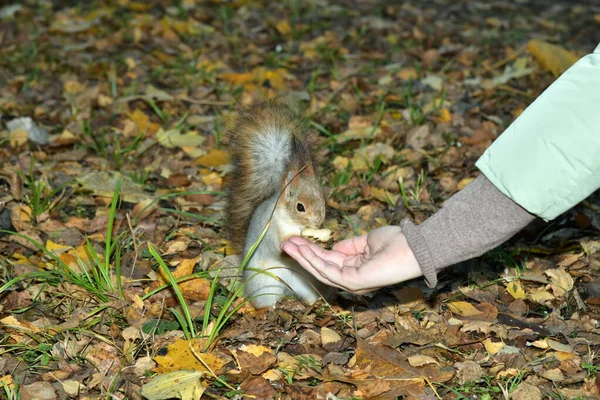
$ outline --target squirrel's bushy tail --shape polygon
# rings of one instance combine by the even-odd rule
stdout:
[[[235,118],[229,123],[225,138],[228,143],[233,169],[227,192],[227,224],[233,248],[238,251],[243,252],[249,224],[252,214],[261,203],[280,191],[285,174],[289,171],[294,154],[308,152],[306,147],[308,142],[307,128],[304,120],[298,117],[287,107],[280,104],[269,102],[249,107],[240,108]]]

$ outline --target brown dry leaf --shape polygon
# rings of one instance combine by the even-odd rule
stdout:
[[[490,332],[491,328],[492,322],[486,321],[477,320],[475,321],[466,321],[462,327],[461,326],[461,331],[466,332],[480,332],[486,334]]]
[[[258,376],[250,376],[239,385],[239,388],[244,392],[245,398],[256,400],[269,400],[274,399],[276,394],[275,390],[268,380],[262,377]]]
[[[356,349],[355,362],[353,366],[354,374],[363,375],[365,385],[367,377],[375,377],[381,379],[389,380],[392,385],[393,391],[390,395],[399,396],[403,394],[417,394],[422,392],[424,383],[423,378],[417,373],[412,371],[410,365],[406,363],[401,355],[396,351],[385,346],[375,346],[370,344],[363,340],[358,340]]]
[[[424,365],[430,364],[434,364],[439,365],[439,363],[433,357],[425,355],[419,354],[409,357],[408,356],[408,361],[411,366],[416,367],[420,367]]]
[[[0,326],[3,326],[4,331],[14,342],[19,343],[26,343],[30,342],[29,336],[40,332],[40,329],[33,324],[27,321],[23,320],[17,320],[14,316],[9,316],[0,320]]]
[[[524,289],[520,281],[516,280],[517,281],[508,282],[507,285],[507,292],[516,300],[520,299],[524,299],[526,296]]]
[[[554,382],[561,382],[565,380],[565,376],[559,368],[555,368],[553,369],[544,371],[541,375],[544,378]]]
[[[234,349],[231,351],[240,366],[241,370],[244,371],[248,370],[255,375],[263,373],[269,368],[274,365],[277,359],[271,350],[267,347],[254,345],[243,345],[238,349]]]
[[[514,400],[542,400],[542,394],[539,388],[533,385],[526,382],[521,382],[517,387],[511,394],[511,398]]]
[[[537,340],[530,343],[528,344],[531,346],[542,349],[548,349],[549,347],[547,341],[547,339],[539,339],[541,340]]]
[[[553,295],[549,292],[543,287],[539,287],[539,288],[534,289],[529,292],[529,297],[531,300],[541,304],[543,304],[549,301],[555,300],[555,296]]]
[[[324,327],[322,328],[321,329],[321,342],[323,346],[333,343],[336,343],[341,341],[342,340],[342,336],[340,334],[330,328]]]
[[[204,371],[190,370],[179,370],[154,376],[149,382],[143,385],[141,393],[147,400],[159,400],[175,398],[183,400],[193,400],[200,399],[205,389],[200,379],[204,376]]]
[[[145,199],[135,205],[132,211],[131,215],[134,220],[138,223],[145,219],[151,214],[159,208],[159,202],[152,199]]]
[[[538,39],[534,39],[529,42],[527,46],[528,50],[542,67],[554,74],[557,77],[578,61],[578,57],[571,52],[561,47]]]
[[[483,312],[474,307],[472,304],[464,301],[459,301],[455,302],[451,302],[446,304],[450,311],[463,317],[470,317],[479,315],[483,314]]]
[[[454,364],[457,370],[457,378],[459,383],[462,384],[469,382],[477,382],[484,375],[484,371],[482,367],[477,363],[473,361],[468,360],[463,362],[458,362]]]
[[[546,340],[548,347],[554,350],[566,353],[572,353],[574,352],[573,347],[567,344],[564,344],[549,338]]]
[[[562,268],[557,268],[544,271],[544,273],[550,277],[552,283],[547,286],[551,289],[555,296],[559,297],[564,295],[569,292],[573,289],[574,282],[572,277],[567,271]]]
[[[188,370],[207,371],[204,364],[209,366],[213,372],[218,372],[224,365],[224,361],[214,355],[207,353],[202,353],[200,348],[204,343],[199,339],[186,340],[180,339],[163,349],[165,354],[156,356],[154,359],[158,365],[153,371],[161,374],[174,371],[183,370]],[[195,356],[197,355],[203,359],[203,363]],[[190,349],[193,348],[194,352]]]
[[[208,168],[221,166],[229,163],[229,153],[222,150],[215,149],[211,149],[209,153],[201,157],[196,160],[196,164],[203,166]]]

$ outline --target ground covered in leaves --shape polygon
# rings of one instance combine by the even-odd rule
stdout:
[[[280,2],[179,0],[164,1],[98,0],[83,2],[29,0],[2,5],[0,18],[0,398],[21,399],[94,398],[215,398],[292,399],[499,398],[532,399],[593,398],[599,395],[600,224],[598,199],[591,198],[550,224],[536,223],[501,249],[446,272],[435,291],[417,280],[359,298],[343,294],[337,303],[306,307],[290,298],[275,309],[256,310],[242,301],[236,276],[239,260],[229,254],[223,226],[223,187],[228,178],[228,154],[222,140],[223,127],[236,105],[278,98],[308,116],[319,135],[317,156],[328,198],[328,224],[343,238],[410,217],[419,223],[476,176],[475,161],[512,120],[571,63],[597,46],[600,7],[572,5],[571,1],[468,1],[434,0],[417,2],[290,0]]]

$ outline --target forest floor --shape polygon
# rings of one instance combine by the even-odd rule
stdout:
[[[223,129],[237,106],[277,98],[307,116],[318,135],[316,155],[328,200],[327,223],[341,239],[408,218],[420,223],[479,174],[474,162],[516,117],[576,59],[592,51],[600,39],[600,7],[566,1],[472,1],[434,0],[414,2],[297,0],[269,1],[172,0],[168,1],[95,0],[83,2],[28,0],[0,6],[0,399],[122,398],[375,399],[413,398],[428,399],[551,399],[596,398],[600,395],[600,200],[593,196],[550,223],[536,222],[501,248],[442,273],[434,290],[418,279],[359,297],[342,293],[336,302],[307,306],[288,298],[274,308],[256,310],[240,296],[239,257],[229,254],[224,215],[224,188],[230,175]]]

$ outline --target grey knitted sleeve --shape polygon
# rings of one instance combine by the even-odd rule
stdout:
[[[462,190],[451,197],[437,213],[418,226],[407,220],[401,221],[401,227],[420,266],[428,286],[433,288],[437,283],[437,272],[446,267],[479,256],[503,243],[523,228],[535,218],[495,187],[484,175],[481,175]]]

